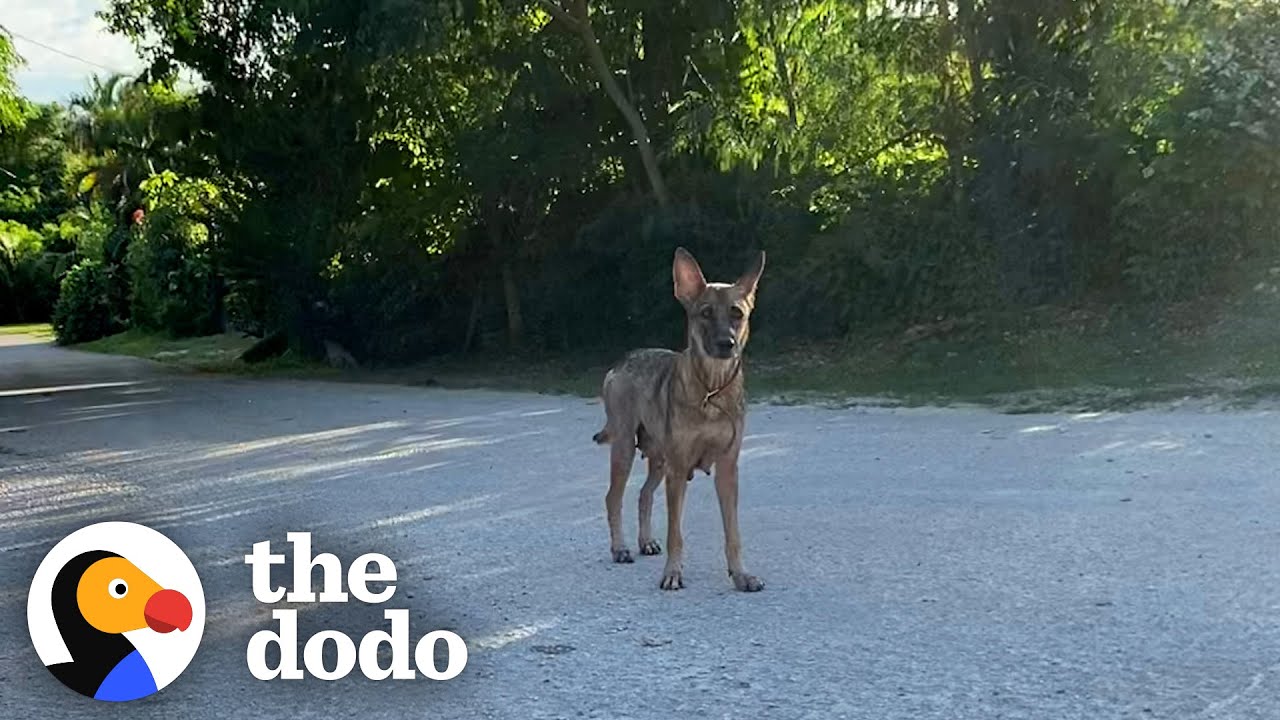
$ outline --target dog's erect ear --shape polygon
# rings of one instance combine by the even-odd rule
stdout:
[[[707,286],[705,278],[697,262],[691,254],[682,247],[678,247],[675,252],[673,264],[674,295],[684,304],[689,304],[700,296]]]
[[[765,265],[765,252],[761,251],[750,268],[737,280],[735,284],[746,292],[748,297],[754,296]]]

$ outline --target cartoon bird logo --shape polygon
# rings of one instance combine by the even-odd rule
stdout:
[[[149,628],[159,633],[187,630],[192,620],[192,608],[188,599],[178,591],[163,588],[124,557],[106,551],[93,551],[79,554],[62,568],[54,582],[52,600],[55,620],[72,656],[72,661],[51,665],[50,669],[62,682],[78,692],[101,700],[124,701],[152,695],[158,688],[150,668],[135,647],[122,633]]]
[[[167,538],[146,527],[124,523],[105,523],[128,526],[132,531],[115,537],[116,541],[134,539],[118,552],[97,547],[116,545],[120,542],[84,549],[85,542],[66,544],[82,532],[102,525],[82,529],[58,544],[42,564],[33,583],[27,615],[37,649],[52,674],[65,685],[83,695],[103,701],[127,701],[149,696],[173,680],[192,658],[203,624],[203,594],[189,561]],[[149,566],[164,571],[154,578],[128,558],[148,556],[159,550],[169,550],[168,563],[151,562]],[[177,578],[187,592],[158,581],[156,577]],[[165,548],[153,539],[143,539],[151,532],[173,548]],[[168,639],[194,633],[194,638]],[[144,549],[134,554],[140,542]]]

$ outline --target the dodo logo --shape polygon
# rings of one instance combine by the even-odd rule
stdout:
[[[206,616],[201,582],[192,564],[179,547],[162,534],[144,526],[122,522],[107,522],[84,527],[61,540],[44,558],[33,579],[28,600],[28,621],[33,643],[42,662],[63,684],[84,695],[103,701],[126,701],[149,696],[174,681],[192,660],[200,641]]]

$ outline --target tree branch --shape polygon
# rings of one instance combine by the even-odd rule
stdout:
[[[562,23],[575,32],[582,33],[582,28],[580,22],[566,9],[554,0],[538,0],[538,4],[548,11],[552,15],[554,19]]]
[[[590,64],[604,90],[625,120],[630,128],[651,187],[659,206],[665,210],[670,207],[670,197],[657,161],[643,117],[622,89],[609,65],[591,24],[587,0],[569,0],[572,10],[553,0],[538,0],[539,5],[545,8],[553,17],[576,31],[581,38]]]
[[[835,179],[849,174],[856,168],[860,167],[874,159],[881,154],[893,148],[906,143],[914,138],[928,138],[937,140],[945,144],[945,139],[927,131],[918,129],[908,131],[890,140],[873,150],[864,154],[852,161],[844,163],[844,167],[831,175]]]
[[[788,56],[776,34],[771,33],[771,43],[778,77],[787,109],[790,128],[793,132],[798,129],[797,99],[788,64]]]

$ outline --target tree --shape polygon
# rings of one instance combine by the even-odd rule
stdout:
[[[20,95],[13,77],[14,71],[23,64],[23,60],[16,52],[7,31],[0,27],[0,136],[16,131],[23,126],[28,109],[28,104]]]
[[[588,0],[566,0],[567,5],[563,5],[557,0],[540,0],[540,4],[560,23],[580,38],[587,58],[604,91],[627,122],[632,134],[648,180],[656,200],[661,208],[668,210],[671,204],[668,190],[651,143],[649,132],[640,113],[625,94],[614,76],[614,72],[605,56],[592,24]]]
[[[93,76],[88,92],[72,98],[71,138],[77,148],[88,157],[87,172],[80,178],[79,191],[92,193],[119,213],[121,224],[125,224],[128,216],[140,201],[140,184],[147,178],[163,170],[175,168],[188,160],[186,156],[195,101],[194,96],[177,91],[173,75],[152,83],[114,74],[105,78]]]
[[[701,244],[699,256],[728,262],[743,244],[770,245],[776,299],[764,304],[779,333],[826,337],[865,326],[1161,288],[1178,297],[1213,285],[1182,281],[1226,257],[1265,252],[1273,223],[1251,184],[1269,184],[1271,118],[1253,95],[1278,77],[1250,22],[1274,30],[1265,2],[930,0],[470,0],[466,2],[113,0],[106,15],[113,28],[136,39],[154,63],[142,86],[182,69],[203,79],[182,144],[147,141],[148,124],[127,124],[85,144],[106,160],[143,165],[105,178],[148,175],[155,150],[174,146],[228,192],[216,256],[246,306],[303,345],[344,333],[374,357],[481,345],[500,324],[508,345],[573,347],[599,336],[564,321],[616,306],[628,320],[615,337],[663,333],[663,315],[647,300],[666,280],[649,271],[675,242]],[[1221,203],[1144,242],[1138,227],[1161,224],[1198,189],[1229,180],[1246,201]],[[131,92],[103,81],[95,119],[130,105]],[[1209,227],[1230,228],[1231,239],[1215,238]]]
[[[382,106],[372,79],[382,65],[433,40],[429,33],[453,13],[442,5],[381,0],[298,2],[265,0],[210,6],[199,1],[115,0],[105,15],[111,27],[141,42],[158,75],[177,67],[192,71],[204,81],[199,97],[201,133],[198,146],[233,184],[240,201],[227,220],[232,224],[222,258],[233,281],[256,288],[269,325],[283,328],[301,351],[319,355],[324,334],[335,332],[321,307],[327,307],[334,271],[345,264],[352,231],[368,225],[364,198],[374,184],[370,175],[380,159],[370,151]]]

